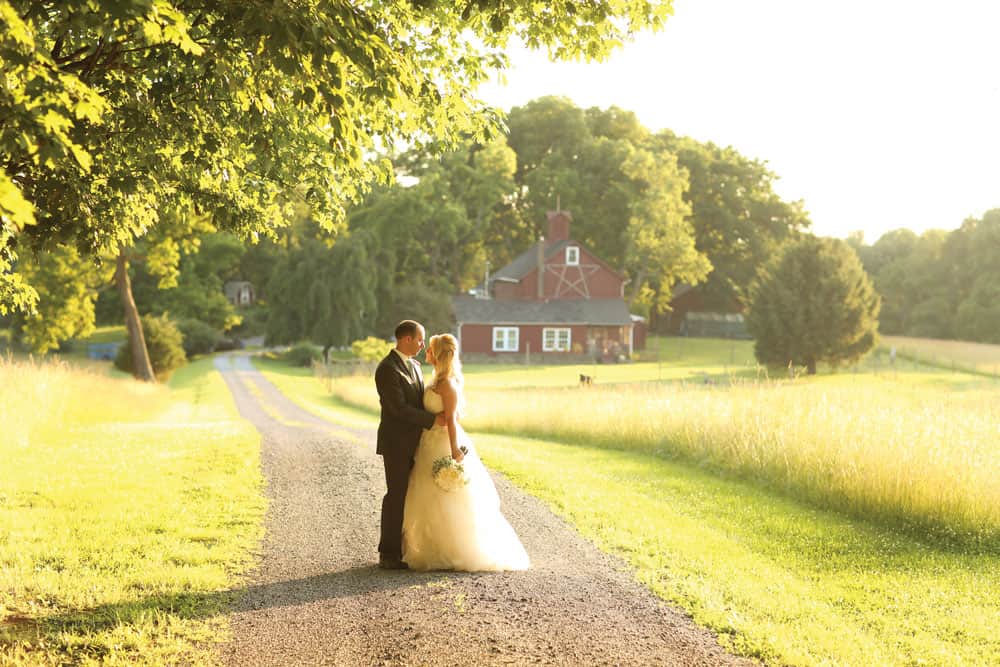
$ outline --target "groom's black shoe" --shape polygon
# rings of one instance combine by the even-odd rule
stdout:
[[[399,570],[404,570],[409,569],[408,565],[405,562],[398,558],[380,557],[378,565],[380,569]]]

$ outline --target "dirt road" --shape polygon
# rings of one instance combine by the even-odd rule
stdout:
[[[374,433],[341,427],[311,415],[289,401],[254,368],[245,355],[218,357],[217,363],[244,417],[257,426],[263,437],[262,461],[270,505],[260,568],[252,574],[241,603],[231,616],[234,640],[221,648],[222,659],[232,665],[709,665],[753,664],[725,653],[712,636],[633,581],[624,565],[584,540],[539,501],[521,492],[501,476],[494,476],[506,516],[521,537],[534,565],[530,571],[514,573],[421,573],[378,570],[375,565],[380,500],[385,488],[380,457],[375,456]]]

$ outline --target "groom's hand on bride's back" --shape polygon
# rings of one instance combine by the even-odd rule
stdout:
[[[446,426],[447,422],[444,411],[436,414],[435,426]]]

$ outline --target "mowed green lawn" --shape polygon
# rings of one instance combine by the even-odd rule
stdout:
[[[735,375],[751,378],[760,372],[753,357],[752,342],[743,340],[730,340],[667,338],[650,338],[648,349],[642,353],[640,362],[619,364],[527,365],[518,362],[507,364],[471,364],[464,367],[464,374],[479,388],[555,387],[577,385],[581,374],[593,377],[598,384],[612,384],[667,380],[702,381],[706,379]]]
[[[180,369],[166,389],[50,363],[0,362],[0,423],[4,423],[4,437],[0,443],[0,642],[0,664],[22,665],[103,664],[204,664],[214,662],[213,644],[228,636],[223,610],[233,598],[226,590],[238,586],[239,575],[250,566],[261,535],[265,507],[259,463],[259,434],[239,417],[220,376],[208,358]]]
[[[711,379],[711,383],[641,383],[595,390],[574,388],[575,377],[555,384],[553,376],[570,368],[477,367],[466,373],[471,430],[487,463],[548,504],[601,547],[624,558],[635,569],[636,577],[665,599],[683,607],[734,650],[775,664],[912,665],[1000,664],[1000,551],[993,537],[997,460],[997,385],[988,380],[909,364],[888,369],[871,366],[758,387],[741,380],[734,386]],[[375,424],[377,400],[370,378],[341,378],[333,382],[334,397],[306,371],[268,363],[261,368],[282,390],[316,413],[354,425]],[[714,356],[728,349],[728,341],[686,341],[693,363],[665,370],[676,379],[727,364]],[[949,534],[948,526],[973,516],[985,533]],[[648,379],[649,368],[638,364],[619,366],[620,378]],[[894,504],[876,516],[866,516],[865,501]],[[939,520],[912,520],[920,503]],[[548,387],[530,388],[520,382],[525,377],[543,378]],[[854,501],[843,502],[844,489],[855,491]],[[965,489],[951,475],[973,480]],[[622,410],[639,402],[645,413]],[[936,493],[946,507],[931,507]]]

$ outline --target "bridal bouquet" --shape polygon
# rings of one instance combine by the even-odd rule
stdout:
[[[434,480],[438,487],[447,492],[455,490],[467,484],[469,480],[465,472],[463,464],[456,461],[450,456],[445,456],[437,459],[433,462],[432,469],[432,475]]]

